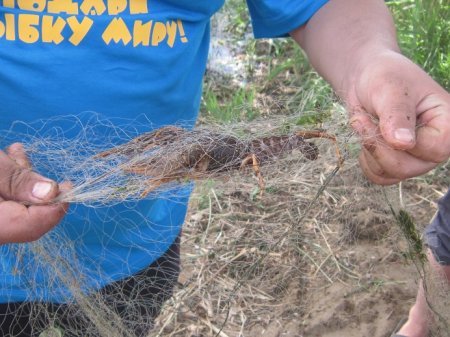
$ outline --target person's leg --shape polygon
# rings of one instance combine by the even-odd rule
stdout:
[[[439,200],[438,207],[438,211],[425,231],[425,240],[428,247],[427,257],[430,264],[432,273],[438,277],[443,277],[446,282],[450,282],[450,189],[445,196]],[[410,310],[407,322],[401,328],[397,333],[399,336],[414,337],[428,337],[432,314],[427,303],[423,286],[421,281],[418,291],[415,303]]]
[[[158,316],[164,302],[172,296],[174,288],[178,280],[180,269],[180,238],[179,236],[166,253],[149,266],[137,274],[123,280],[112,283],[86,299],[92,302],[95,309],[95,302],[105,304],[107,308],[119,316],[129,331],[134,333],[138,337],[147,336],[153,324],[154,319]],[[0,337],[37,337],[51,325],[64,331],[64,336],[71,337],[83,337],[98,336],[95,323],[90,327],[91,323],[84,310],[77,304],[25,303],[10,303],[0,304]]]
[[[29,312],[29,306],[25,304],[21,303],[2,303],[0,306],[0,336],[5,337],[30,337],[31,335],[32,327],[29,320],[30,317]]]
[[[424,290],[421,281],[418,291],[415,304],[412,307],[409,312],[408,320],[397,333],[397,334],[408,337],[428,337],[429,331],[429,327],[432,322],[430,322],[432,315],[426,301]],[[433,272],[446,278],[448,283],[450,280],[450,266],[439,265],[430,250],[428,253],[428,260],[432,267]]]
[[[54,313],[52,309],[57,308],[53,304],[26,302],[16,302],[12,303],[6,303],[0,304],[0,336],[5,337],[39,337],[41,332],[48,328],[49,324],[49,317],[53,317]],[[61,305],[57,305],[57,307],[63,307]]]
[[[120,316],[127,327],[138,337],[147,336],[153,325],[154,320],[159,314],[165,301],[169,299],[173,294],[173,290],[177,283],[180,270],[180,238],[179,236],[166,253],[151,265],[137,274],[126,279],[107,286],[100,291],[100,295],[107,304],[109,308],[113,308],[116,313]]]

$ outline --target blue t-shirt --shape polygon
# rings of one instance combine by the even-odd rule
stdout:
[[[223,5],[223,0],[124,0],[120,1],[56,0],[38,0],[28,1],[0,0],[0,130],[8,130],[16,119],[31,124],[39,120],[54,120],[52,130],[72,130],[63,134],[75,136],[78,130],[70,119],[54,119],[55,116],[74,115],[89,119],[90,111],[103,115],[111,122],[120,117],[136,121],[143,116],[153,128],[185,121],[185,125],[192,126],[197,116],[201,95],[201,87],[209,46],[209,25],[211,16]],[[54,257],[61,256],[76,265],[86,291],[97,289],[115,280],[122,279],[145,268],[163,254],[179,234],[185,216],[190,189],[185,187],[177,192],[136,203],[125,203],[111,207],[90,208],[80,205],[72,205],[70,213],[47,237],[67,237],[75,252],[55,244]],[[73,296],[65,283],[58,281],[62,276],[47,268],[42,256],[35,254],[34,245],[3,245],[0,260],[0,302],[32,300],[64,302]],[[271,37],[284,36],[290,31],[304,24],[327,0],[247,0],[256,37]],[[96,137],[101,140],[101,129]],[[45,124],[40,133],[45,134]],[[109,133],[105,125],[103,132]]]

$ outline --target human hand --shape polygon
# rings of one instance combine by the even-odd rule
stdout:
[[[31,167],[21,144],[15,142],[4,152],[0,150],[0,244],[9,243],[27,242],[36,240],[56,225],[66,213],[68,206],[67,204],[44,205],[39,205],[39,203],[45,203],[50,201],[54,198],[63,190],[69,187],[64,184],[58,187],[58,184],[31,171]],[[33,204],[28,207],[24,205],[24,201]]]
[[[351,117],[350,122],[352,126],[362,138],[363,148],[359,158],[361,167],[366,176],[375,183],[383,185],[393,184],[405,179],[423,174],[449,158],[450,152],[450,95],[419,67],[402,55],[392,51],[387,51],[375,56],[371,56],[371,62],[365,62],[366,66],[359,69],[354,80],[354,85],[347,98]]]

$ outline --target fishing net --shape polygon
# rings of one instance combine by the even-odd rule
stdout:
[[[331,118],[312,134],[320,137],[304,140],[305,129],[295,124],[304,114],[222,126],[210,124],[185,129],[190,123],[157,129],[144,117],[140,120],[109,120],[93,113],[77,116],[69,116],[31,123],[16,122],[0,136],[3,148],[17,140],[23,143],[33,169],[60,182],[69,180],[74,187],[53,201],[72,203],[68,215],[61,225],[34,243],[4,245],[2,253],[13,258],[3,259],[3,270],[18,278],[31,302],[15,302],[13,297],[8,305],[14,321],[9,321],[10,336],[19,336],[25,319],[36,336],[251,336],[262,333],[271,336],[287,329],[312,336],[322,333],[309,310],[308,303],[317,303],[321,288],[360,284],[359,290],[372,291],[379,280],[371,275],[379,261],[404,261],[406,254],[411,261],[420,261],[418,270],[423,271],[424,262],[419,253],[409,253],[408,242],[396,225],[401,209],[412,209],[424,224],[432,209],[432,201],[425,198],[417,185],[383,188],[370,185],[361,174],[356,161],[359,139],[347,126],[344,108],[336,104]],[[133,239],[144,236],[143,229],[152,225],[139,206],[142,201],[160,199],[183,202],[192,188],[192,180],[197,182],[181,237],[183,270],[178,280],[177,253],[171,254],[142,271],[126,270],[108,286],[94,282],[108,256],[94,256],[83,236],[92,231],[105,231],[104,245],[109,245],[115,231],[129,233],[129,246],[121,250],[124,265],[128,264],[127,255],[131,249],[149,250],[146,242]],[[373,241],[383,250],[371,248],[364,252],[357,243]],[[50,293],[62,306],[42,302]],[[77,232],[76,239],[66,237],[67,229]],[[408,268],[410,283],[416,279],[414,271]],[[408,223],[417,235],[421,230]],[[308,327],[295,323],[300,318]],[[155,236],[152,240],[164,240],[163,236]],[[176,243],[170,252],[180,249]]]
[[[448,184],[448,165],[442,165],[429,174],[389,187],[374,186],[363,177],[357,162],[361,139],[347,126],[347,114],[327,85],[308,69],[306,59],[297,56],[288,40],[268,40],[252,42],[249,21],[240,12],[232,11],[221,15],[212,25],[211,55],[203,102],[205,108],[198,124],[193,129],[193,121],[181,121],[167,128],[154,124],[143,115],[133,120],[105,118],[93,112],[38,121],[15,121],[8,130],[0,130],[0,148],[4,149],[14,142],[21,141],[34,170],[59,182],[70,181],[73,187],[52,202],[70,202],[69,211],[63,222],[36,242],[1,246],[1,295],[9,301],[1,305],[0,325],[8,337],[19,337],[25,333],[40,337],[83,336],[119,337],[126,336],[269,336],[388,336],[407,314],[420,280],[424,281],[435,337],[448,334],[448,287],[443,277],[430,268],[424,258],[421,234],[436,210],[436,201],[446,191]],[[181,235],[172,242],[181,219],[167,218],[160,227],[153,222],[152,204],[159,210],[166,200],[183,206],[189,197],[189,207]],[[158,258],[154,264],[137,268],[130,256],[135,251]],[[113,261],[122,268],[114,277],[104,274],[103,266]],[[88,239],[93,233],[102,238],[103,251],[94,251]],[[305,131],[323,132],[333,137],[301,138]],[[126,238],[114,252],[106,248],[115,242],[116,234]],[[226,124],[211,123],[210,116],[222,120],[237,118]],[[218,95],[225,97],[226,105],[218,102]],[[177,266],[181,248],[181,275]],[[53,304],[43,300],[50,297],[54,299]],[[230,8],[245,6],[236,2]],[[287,58],[280,54],[288,49]]]

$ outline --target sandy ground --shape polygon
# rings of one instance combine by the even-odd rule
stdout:
[[[299,315],[290,316],[282,314],[271,321],[267,326],[252,329],[248,336],[289,337],[297,336],[312,337],[353,337],[362,336],[385,337],[391,336],[399,322],[406,317],[410,306],[414,301],[417,284],[417,272],[414,266],[406,261],[402,254],[405,249],[405,243],[391,218],[377,215],[372,209],[368,208],[355,214],[346,214],[355,221],[352,225],[357,232],[357,237],[344,244],[340,244],[334,252],[337,259],[347,262],[354,274],[346,278],[330,281],[313,277],[308,282],[299,301],[303,309]],[[342,227],[338,226],[333,232],[342,240]]]
[[[395,210],[404,207],[412,216],[420,233],[436,211],[436,201],[448,187],[448,170],[446,166],[424,177],[411,180],[388,189],[386,198],[382,190],[367,183],[358,168],[355,152],[312,207],[308,207],[318,189],[335,165],[334,151],[328,147],[326,156],[321,148],[321,160],[309,166],[301,162],[283,162],[276,167],[262,169],[267,181],[269,193],[260,198],[255,191],[256,181],[250,174],[200,185],[193,200],[184,230],[182,256],[183,268],[178,291],[157,322],[154,336],[287,337],[390,337],[401,320],[406,318],[410,307],[414,302],[419,277],[417,270],[408,255],[408,243],[392,215],[389,204],[394,205]],[[235,67],[243,51],[225,49],[227,35],[223,36],[216,30],[213,39],[213,56],[209,68],[220,73],[243,73]],[[231,68],[223,68],[229,59],[233,60]]]
[[[334,179],[299,226],[294,222],[298,220],[294,215],[299,206],[312,198],[313,193],[306,196],[303,187],[310,183],[306,180],[296,186],[284,176],[287,186],[279,179],[280,189],[258,200],[250,200],[243,181],[236,183],[242,190],[235,192],[233,180],[226,183],[230,191],[210,193],[205,208],[192,207],[185,229],[183,249],[183,271],[176,299],[159,320],[157,328],[161,336],[284,337],[354,337],[359,336],[390,337],[399,322],[406,317],[415,297],[418,279],[417,269],[407,258],[408,244],[390,212],[388,204],[379,189],[365,183],[354,161]],[[387,198],[398,199],[412,215],[420,231],[433,215],[436,208],[435,201],[445,189],[445,182],[432,176],[433,184],[425,178],[413,180],[391,188]],[[251,187],[255,183],[251,176],[243,177]],[[304,178],[308,175],[308,169],[301,173]],[[315,178],[318,172],[310,172]]]

